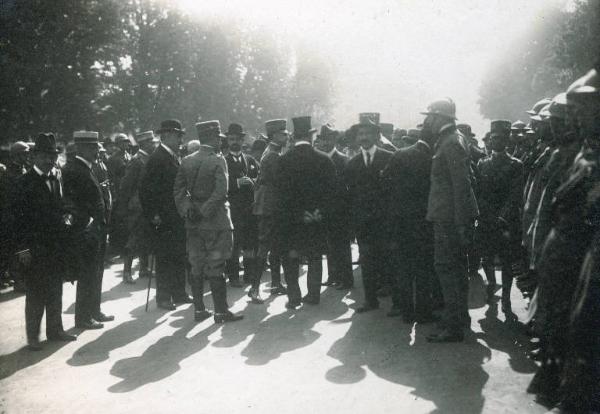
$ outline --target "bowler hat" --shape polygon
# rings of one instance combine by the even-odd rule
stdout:
[[[40,152],[56,154],[61,151],[57,148],[55,137],[53,133],[40,133],[35,140],[35,145],[34,152]]]
[[[335,130],[333,126],[331,124],[327,123],[327,124],[321,126],[320,132],[317,136],[317,138],[321,138],[326,137],[333,135],[339,135],[339,131]]]
[[[231,123],[228,128],[227,132],[226,133],[227,136],[232,135],[236,135],[242,137],[246,135],[246,132],[243,131],[243,126],[237,123]]]
[[[145,132],[138,133],[135,138],[135,139],[138,144],[144,142],[154,140],[155,137],[153,131],[143,131]]]
[[[292,118],[292,121],[294,129],[294,136],[299,137],[309,135],[316,132],[317,128],[312,128],[311,120],[311,116],[303,116]]]
[[[265,127],[267,135],[268,136],[273,134],[277,132],[288,133],[287,128],[287,121],[284,119],[273,119],[275,120],[270,120],[265,122]]]
[[[421,114],[426,115],[437,115],[456,120],[456,108],[455,104],[451,98],[442,98],[444,99],[437,100],[431,103],[424,112],[421,112]]]
[[[182,125],[180,121],[175,119],[170,119],[168,120],[163,121],[162,120],[160,128],[155,132],[159,134],[165,132],[176,132],[181,134],[185,134],[185,129],[182,128]]]
[[[73,133],[73,137],[75,144],[90,144],[99,145],[99,136],[98,132],[94,131],[76,131]]]
[[[198,137],[201,140],[212,135],[216,135],[222,138],[226,138],[226,136],[222,134],[219,120],[212,120],[210,121],[205,121],[196,123],[195,126],[197,131]]]

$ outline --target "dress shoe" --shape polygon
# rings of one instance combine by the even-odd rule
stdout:
[[[101,312],[93,318],[95,320],[99,322],[110,322],[115,320],[113,319],[115,319],[113,315],[107,315]]]
[[[340,283],[334,288],[337,290],[349,290],[353,289],[353,284],[344,283]]]
[[[160,301],[162,302],[158,302],[157,305],[158,308],[166,310],[171,311],[176,309],[176,306],[170,301]]]
[[[123,276],[123,283],[128,284],[134,284],[136,283],[134,279],[132,277],[131,273],[124,273]]]
[[[338,282],[336,282],[332,280],[328,280],[325,282],[321,283],[321,286],[333,286]]]
[[[356,313],[363,313],[378,309],[379,309],[379,305],[380,304],[376,303],[371,304],[367,303],[362,306],[356,309]]]
[[[443,330],[441,332],[427,336],[427,341],[433,343],[449,343],[462,342],[464,339],[464,335],[459,332],[453,332],[449,330]]]
[[[244,285],[240,282],[239,278],[238,280],[230,280],[229,283],[231,287],[240,288],[244,287]]]
[[[288,309],[294,310],[300,306],[301,306],[301,302],[289,301],[287,303],[286,301],[285,307]]]
[[[214,318],[215,323],[220,323],[233,322],[238,321],[243,319],[245,317],[242,315],[236,315],[228,311],[229,312],[223,313],[215,313]]]
[[[175,305],[184,304],[193,303],[193,300],[191,296],[185,295],[185,296],[174,298],[173,301]]]
[[[50,341],[56,341],[67,342],[74,341],[78,338],[77,337],[73,335],[71,335],[63,331],[61,332],[56,333],[49,335],[47,335],[47,339]]]
[[[36,339],[28,341],[27,349],[28,349],[31,351],[41,351],[43,348],[39,340]]]
[[[401,309],[392,307],[390,311],[385,315],[388,317],[396,317],[404,315]]]
[[[257,304],[263,304],[264,302],[264,300],[260,298],[259,292],[258,289],[250,289],[247,295],[251,300],[252,303]]]
[[[91,319],[88,321],[80,322],[75,324],[76,327],[81,329],[90,330],[97,329],[101,329],[105,326],[101,323],[100,323],[93,319]]]
[[[194,319],[196,322],[200,322],[205,320],[212,316],[212,313],[205,309],[203,310],[196,310],[194,313]]]
[[[302,302],[306,304],[317,305],[320,303],[320,299],[321,298],[308,295],[307,295],[302,298]]]
[[[283,295],[287,294],[287,290],[286,289],[283,285],[279,284],[280,285],[274,285],[271,289],[271,295]]]

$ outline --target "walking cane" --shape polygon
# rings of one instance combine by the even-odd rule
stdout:
[[[147,295],[145,308],[145,312],[147,312],[148,311],[149,299],[150,292],[152,279],[152,276],[154,272],[155,268],[155,256],[151,254],[151,258],[150,265],[151,263],[148,279]]]

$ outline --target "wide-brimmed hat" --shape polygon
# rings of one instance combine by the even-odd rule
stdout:
[[[94,131],[87,131],[83,130],[81,131],[75,131],[73,134],[73,139],[75,144],[93,144],[99,146],[99,136],[98,132]]]
[[[153,141],[155,137],[153,131],[143,131],[145,132],[138,133],[135,138],[135,139],[138,144],[144,142],[149,141]]]
[[[475,135],[472,131],[472,129],[470,125],[465,123],[460,123],[462,124],[457,124],[456,127],[463,135],[470,137],[474,137]]]
[[[158,134],[165,132],[176,132],[181,134],[185,134],[185,129],[182,128],[182,125],[180,121],[175,119],[170,119],[168,120],[162,121],[161,124],[160,128],[155,131]]]
[[[509,135],[511,130],[512,125],[510,121],[508,120],[493,120],[490,124],[490,134],[493,135],[500,134],[505,135]]]
[[[35,152],[41,152],[46,153],[57,154],[61,151],[57,147],[55,137],[53,133],[40,133],[35,140],[35,148],[32,150]]]
[[[451,98],[444,98],[435,101],[428,105],[427,109],[420,114],[424,115],[437,115],[456,120],[456,106]]]
[[[210,121],[205,121],[196,123],[195,126],[197,131],[198,137],[201,141],[203,137],[204,138],[215,134],[222,138],[226,138],[226,136],[222,134],[219,120],[212,120]]]
[[[292,123],[294,128],[293,133],[295,137],[309,135],[317,131],[317,129],[312,127],[312,121],[310,116],[303,116],[299,117],[292,118]]]
[[[242,137],[246,135],[247,134],[243,129],[242,125],[241,125],[237,123],[231,123],[228,127],[228,131],[224,134],[228,136],[231,135],[236,135]]]
[[[271,135],[277,132],[288,133],[290,132],[287,129],[287,121],[284,119],[272,119],[274,120],[269,120],[265,122],[265,128],[267,136]]]
[[[317,134],[317,138],[322,138],[334,135],[339,137],[339,131],[336,130],[331,124],[327,123],[327,124],[321,126],[320,132],[321,133]]]

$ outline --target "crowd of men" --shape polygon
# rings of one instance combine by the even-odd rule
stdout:
[[[517,320],[510,307],[513,279],[530,304],[529,327],[540,345],[529,355],[541,363],[528,391],[568,411],[585,412],[600,408],[600,287],[598,229],[600,189],[600,84],[597,67],[552,99],[542,99],[529,112],[530,122],[493,120],[480,148],[468,124],[457,124],[455,103],[448,97],[429,104],[422,125],[407,131],[380,122],[378,113],[362,113],[354,126],[343,132],[326,123],[317,134],[309,116],[292,118],[292,133],[285,118],[265,122],[265,136],[251,141],[241,125],[233,123],[223,135],[219,121],[197,122],[194,139],[184,144],[187,133],[178,120],[165,120],[157,130],[136,134],[134,151],[129,137],[118,133],[107,152],[96,131],[76,131],[66,149],[66,163],[58,162],[60,151],[53,133],[41,133],[32,145],[21,141],[12,144],[9,165],[1,171],[3,270],[23,276],[26,295],[26,328],[29,349],[40,350],[40,321],[45,310],[48,340],[74,341],[76,337],[65,332],[61,321],[63,280],[77,281],[75,327],[96,330],[115,318],[101,311],[102,282],[108,240],[123,259],[123,283],[135,283],[131,262],[139,256],[139,278],[150,277],[155,262],[157,308],[171,310],[181,303],[192,303],[196,322],[213,316],[216,323],[239,321],[244,316],[228,311],[226,279],[232,288],[248,287],[249,302],[262,305],[261,279],[269,267],[272,295],[287,295],[287,309],[319,304],[322,285],[342,291],[354,288],[352,244],[357,242],[365,301],[356,310],[357,314],[379,309],[381,296],[391,295],[392,306],[386,316],[402,318],[405,323],[438,323],[439,330],[426,338],[432,343],[462,342],[471,325],[468,305],[469,281],[478,278],[481,267],[487,280],[487,301],[496,301],[496,269],[501,268],[501,308],[508,322]],[[302,297],[299,279],[302,264],[307,266],[307,294]],[[214,314],[203,303],[205,281],[211,289]],[[327,280],[323,281],[323,254],[327,260]]]

